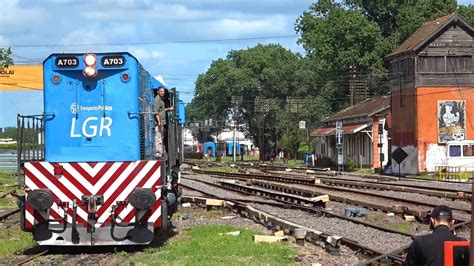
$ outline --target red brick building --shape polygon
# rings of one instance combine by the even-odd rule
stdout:
[[[409,156],[398,165],[393,159],[394,172],[398,172],[400,165],[400,172],[406,174],[413,174],[421,172],[434,171],[436,165],[446,165],[446,142],[451,141],[474,140],[474,99],[473,42],[474,30],[457,13],[442,17],[424,24],[404,42],[385,58],[390,62],[390,81],[392,104],[391,150],[401,149]]]

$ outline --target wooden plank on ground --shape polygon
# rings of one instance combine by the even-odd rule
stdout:
[[[329,200],[329,196],[327,195],[322,195],[320,196],[311,198],[311,201],[316,202],[320,201],[324,202],[328,202]]]
[[[223,200],[211,199],[206,199],[206,205],[209,206],[223,206],[224,202]]]
[[[289,238],[286,236],[277,236],[259,235],[253,235],[253,241],[256,243],[262,242],[271,243],[280,242],[284,240],[286,240]]]
[[[284,235],[284,231],[282,230],[281,230],[274,232],[274,234],[272,235],[279,237],[285,236]]]

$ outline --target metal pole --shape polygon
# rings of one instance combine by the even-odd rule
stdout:
[[[469,265],[474,265],[474,243],[473,245],[474,237],[473,223],[474,217],[474,175],[472,176],[471,177],[471,213],[470,240],[470,248]]]
[[[233,137],[233,162],[236,162],[236,128],[235,123],[236,123],[234,119]]]
[[[259,133],[259,159],[260,161],[264,161],[264,132],[263,123],[264,117],[263,115],[260,122]]]

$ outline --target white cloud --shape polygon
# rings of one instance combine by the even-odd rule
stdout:
[[[8,46],[9,43],[10,45],[10,40],[3,35],[0,35],[0,46]]]
[[[164,57],[164,53],[160,51],[152,51],[151,54],[152,58],[158,59],[162,59]]]
[[[156,59],[160,60],[164,58],[165,54],[161,51],[157,50],[151,50],[143,48],[135,47],[129,47],[128,50],[131,54],[135,56],[139,61],[146,61],[152,59]]]
[[[23,33],[29,30],[32,25],[41,24],[44,19],[45,14],[44,10],[38,9],[21,7],[19,4],[19,0],[9,0],[7,1],[2,1],[1,5],[0,23],[1,27],[1,31],[3,34],[8,33]]]
[[[243,19],[223,19],[215,21],[210,22],[207,28],[207,33],[215,36],[228,37],[236,37],[254,35],[267,36],[286,32],[288,27],[287,22],[284,16],[277,15],[275,16],[271,16],[260,19],[251,19],[247,20]]]
[[[61,42],[66,45],[69,44],[84,44],[103,43],[107,43],[109,39],[108,40],[107,33],[107,29],[102,28],[98,24],[94,27],[81,28],[67,34],[62,40]]]

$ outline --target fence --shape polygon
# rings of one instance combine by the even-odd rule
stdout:
[[[44,160],[44,115],[29,115],[25,116],[17,114],[17,119],[18,140],[17,149],[17,172],[20,176],[24,163],[24,162],[31,161],[37,161]]]
[[[460,166],[435,166],[435,172],[434,176],[437,180],[446,181],[466,181],[474,177],[474,172],[462,171]]]

